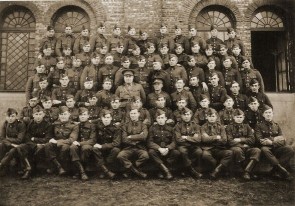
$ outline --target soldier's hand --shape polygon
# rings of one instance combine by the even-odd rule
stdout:
[[[40,59],[42,59],[42,54],[39,54],[37,58]]]
[[[272,145],[273,143],[270,139],[266,139],[263,143],[265,144],[263,145]]]
[[[52,67],[50,67],[50,72],[53,72],[54,70],[54,68]]]
[[[53,138],[49,140],[49,143],[57,144],[57,141]]]
[[[189,91],[190,89],[190,88],[186,86],[185,88],[184,86],[184,90]]]
[[[241,139],[239,138],[234,138],[234,141],[237,142],[241,142]]]
[[[162,155],[164,156],[165,152],[166,152],[165,148],[159,148],[158,150],[161,154]]]
[[[103,147],[99,144],[95,144],[94,147],[100,149]]]
[[[166,122],[167,124],[172,123],[174,123],[174,120],[170,119],[169,118]]]
[[[34,141],[34,137],[33,138],[32,136],[31,141]]]
[[[183,140],[184,138],[186,141],[187,137],[188,136],[181,136]]]
[[[52,103],[55,104],[60,104],[62,102],[58,100],[53,100]]]
[[[76,141],[75,141],[71,144],[74,144],[76,146],[80,146],[80,143]]]
[[[165,150],[165,152],[161,155],[166,156],[168,154],[169,150],[168,148],[164,148]]]
[[[85,106],[90,106],[90,103],[86,102],[85,101]]]
[[[206,92],[208,91],[208,87],[206,83],[204,82],[202,82],[203,91]]]
[[[11,146],[15,147],[15,148],[19,146],[16,144],[11,144]]]
[[[216,140],[221,140],[221,136],[219,135],[217,135],[216,138]]]
[[[115,126],[120,126],[122,124],[119,122],[114,123]]]

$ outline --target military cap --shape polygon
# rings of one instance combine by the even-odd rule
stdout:
[[[39,99],[36,97],[32,97],[28,100],[33,100],[37,101]]]
[[[167,47],[168,49],[168,44],[166,43],[160,43],[159,46],[159,48]]]
[[[127,56],[124,56],[121,58],[121,62],[124,62],[130,60]]]
[[[205,99],[209,100],[210,99],[207,95],[203,94],[201,94],[200,97],[200,101],[203,101]]]
[[[91,57],[92,58],[100,57],[100,54],[96,52],[92,52]]]
[[[112,115],[112,112],[111,111],[106,109],[102,109],[99,116],[102,117],[103,117],[109,114]]]
[[[113,57],[113,55],[111,53],[107,53],[105,56],[105,58],[110,56]]]
[[[158,101],[161,97],[162,98],[166,99],[166,96],[162,94],[157,94],[156,98]]]
[[[105,27],[105,24],[102,22],[101,22],[98,24],[98,28]]]
[[[41,102],[51,101],[52,100],[50,96],[43,96],[43,99],[42,97]]]
[[[148,32],[140,30],[139,30],[139,35],[143,35],[143,34]]]
[[[212,24],[210,27],[210,31],[211,31],[218,28],[217,27],[217,26]]]
[[[89,41],[85,41],[83,44],[83,46],[90,45],[90,42]]]
[[[96,94],[92,93],[89,94],[87,99],[90,99],[97,98]]]
[[[124,43],[122,41],[118,41],[117,46],[118,47],[124,46]]]
[[[102,48],[107,47],[109,46],[104,42],[99,42],[97,45],[98,48]]]
[[[139,55],[138,60],[139,58],[139,62],[140,61],[144,59],[146,59],[143,55]]]
[[[49,25],[48,27],[47,25],[47,31],[54,30],[53,26]]]
[[[84,26],[86,25],[83,25],[82,27],[82,31],[88,29],[86,30],[90,30]]]
[[[130,29],[134,29],[136,28],[129,25],[127,28],[128,31],[132,30]]]
[[[166,27],[167,29],[167,26],[166,25],[162,23],[160,26],[160,28]]]
[[[242,56],[241,60],[242,58],[242,62],[246,61],[247,59],[250,63],[251,62],[250,58],[245,56]]]
[[[67,27],[71,27],[72,29],[72,26],[67,24],[65,24],[65,29]]]
[[[232,27],[228,27],[230,28],[227,28],[227,32],[230,33],[233,31],[235,31]]]
[[[113,95],[110,97],[110,101],[114,101],[119,100],[120,101],[121,100],[119,96],[115,95]]]
[[[214,58],[213,57],[209,57],[208,59],[208,63],[212,61],[216,62]]]
[[[129,75],[134,76],[134,71],[131,69],[124,69],[122,72],[123,75],[126,76],[124,75]]]
[[[74,99],[74,95],[69,94],[67,95],[66,96],[66,100],[73,99]]]
[[[166,112],[160,109],[157,109],[155,115],[155,117],[157,117],[164,114],[166,115]]]
[[[181,110],[181,115],[186,115],[184,114],[189,113],[194,114],[191,112],[193,111],[188,108],[186,107]]]
[[[79,110],[79,115],[84,114],[82,113],[88,112],[88,109],[84,107],[80,107]]]
[[[69,112],[69,108],[66,106],[63,106],[59,107],[59,114],[66,113],[64,112]]]
[[[47,46],[49,45],[45,44],[43,47],[43,50],[50,48],[50,49],[52,48]]]
[[[129,112],[133,110],[137,110],[138,112],[138,109],[136,105],[132,104],[131,103],[130,110]]]
[[[73,56],[72,59],[73,60],[81,60],[81,58],[80,57],[76,55],[77,56]]]
[[[181,95],[177,97],[176,100],[178,102],[182,100],[188,101],[187,100],[189,99],[186,97],[187,96]]]
[[[169,54],[169,61],[171,58],[175,58],[174,57],[178,59],[178,57],[174,54]]]
[[[183,45],[179,43],[175,43],[175,48],[182,47],[183,49]]]
[[[153,58],[153,62],[161,62],[159,63],[163,64],[163,61],[161,57],[155,56]]]
[[[237,116],[244,115],[244,112],[243,111],[239,109],[235,109],[233,113],[233,116]]]
[[[229,99],[233,99],[231,96],[227,95],[225,95],[224,102],[225,102]]]
[[[46,77],[41,77],[39,81],[39,82],[48,81],[48,78]]]
[[[270,106],[266,105],[264,105],[262,109],[262,111],[263,113],[268,110],[272,109]]]
[[[67,50],[68,49],[72,50],[70,46],[66,44],[64,45],[63,46],[63,50]]]
[[[224,44],[219,44],[219,49],[223,48],[228,49],[228,47]]]
[[[208,116],[210,116],[214,114],[218,115],[218,113],[215,109],[211,108],[210,107],[207,113]]]
[[[131,49],[134,50],[138,49],[139,48],[140,48],[138,45],[134,44],[132,46],[131,44]]]
[[[175,83],[179,82],[177,81],[181,81],[185,82],[183,78],[179,77],[176,77],[175,79]]]
[[[156,45],[152,42],[147,42],[147,48],[151,48],[149,47],[154,46]]]
[[[250,86],[257,83],[259,84],[258,80],[256,79],[251,79],[249,83],[250,85]]]
[[[163,84],[164,80],[160,78],[155,78],[153,82],[153,84],[159,84],[157,83],[162,84]]]
[[[57,59],[57,63],[58,62],[64,61],[64,57],[60,56],[55,59]]]
[[[113,30],[118,29],[116,28],[120,28],[116,23],[113,28]]]
[[[194,56],[190,55],[187,56],[187,61],[192,61],[190,60],[194,59]]]
[[[234,84],[238,84],[238,85],[240,84],[236,81],[232,81],[230,85],[231,86]]]
[[[209,77],[217,76],[219,75],[215,72],[211,72],[213,73],[210,73]]]
[[[141,101],[141,97],[139,96],[133,96],[132,101],[133,102],[135,102],[139,100],[140,101]]]
[[[44,110],[40,105],[36,105],[33,109],[33,114],[39,112],[44,111]]]
[[[225,54],[224,59],[224,60],[222,61],[231,60],[230,56],[228,55],[226,55]]]
[[[60,80],[61,79],[68,77],[68,75],[66,74],[61,74],[60,76]]]
[[[253,97],[249,97],[248,102],[249,100],[249,103],[255,102],[259,102],[257,98]]]
[[[109,82],[113,83],[113,80],[111,78],[107,77],[103,79],[103,82]]]
[[[214,47],[210,44],[206,44],[205,49],[209,49]]]
[[[93,81],[93,78],[89,77],[86,77],[85,80],[85,82]]]
[[[240,45],[236,43],[235,42],[232,46],[232,50],[234,48],[240,48]]]
[[[13,108],[8,108],[6,114],[7,116],[11,116],[12,114],[16,114],[17,116],[18,112]]]
[[[174,28],[177,29],[181,29],[180,25],[175,25]]]

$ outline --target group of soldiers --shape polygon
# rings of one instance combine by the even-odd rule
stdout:
[[[29,178],[32,171],[31,162],[42,155],[48,162],[48,172],[52,172],[49,162],[56,168],[59,175],[67,173],[60,161],[70,159],[77,172],[74,177],[88,180],[84,167],[90,160],[99,168],[100,173],[112,179],[118,174],[108,168],[110,164],[120,164],[124,169],[123,176],[127,177],[132,173],[145,179],[148,175],[140,169],[148,159],[160,169],[159,177],[172,179],[173,175],[171,171],[176,164],[181,164],[181,172],[200,179],[205,173],[197,168],[203,164],[209,168],[206,173],[214,180],[233,163],[243,169],[242,178],[248,181],[256,176],[251,172],[262,155],[273,167],[272,174],[283,179],[293,179],[288,170],[290,159],[295,156],[292,147],[288,146],[279,125],[273,121],[273,110],[271,102],[265,93],[263,80],[258,70],[254,69],[249,58],[245,56],[244,43],[237,37],[234,28],[228,28],[228,39],[223,42],[218,36],[218,28],[212,24],[210,29],[211,37],[205,40],[197,35],[197,28],[189,27],[189,37],[183,35],[181,26],[175,26],[175,35],[169,35],[166,25],[160,25],[159,34],[149,38],[147,31],[139,31],[139,38],[134,27],[128,27],[127,33],[123,38],[120,26],[114,25],[112,37],[105,37],[105,24],[98,25],[96,34],[90,36],[88,28],[83,27],[80,35],[75,39],[71,26],[66,25],[64,34],[57,38],[53,27],[48,25],[46,35],[40,42],[40,52],[35,64],[36,73],[28,79],[26,87],[26,100],[28,105],[22,109],[19,116],[15,109],[9,108],[6,113],[6,120],[1,128],[0,153],[0,170],[5,170],[12,159],[17,158],[23,167],[23,179]]]

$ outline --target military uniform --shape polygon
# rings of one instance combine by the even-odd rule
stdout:
[[[173,46],[172,45],[171,39],[168,34],[161,34],[155,37],[155,43],[156,49],[159,53],[160,44],[167,44],[169,49]],[[171,49],[170,51],[172,51]]]
[[[117,51],[114,52],[112,52],[113,60],[114,60],[113,63],[114,66],[120,68],[121,66],[121,59],[126,56],[122,53],[118,53]]]
[[[54,88],[52,94],[52,100],[57,100],[61,101],[61,104],[59,105],[65,105],[67,95],[74,95],[76,91],[75,89],[71,88],[68,86],[66,87],[62,87]]]
[[[32,98],[35,93],[36,95],[36,92],[40,90],[39,83],[42,78],[48,76],[45,74],[40,74],[36,73],[36,74],[28,78],[28,80],[26,84],[26,90],[25,88],[26,94],[26,102],[27,102]]]
[[[182,121],[181,117],[181,113],[183,110],[184,109],[181,110],[177,109],[173,111],[173,116],[176,123],[181,122]]]
[[[144,55],[146,59],[146,65],[145,65],[148,69],[153,70],[153,63],[155,59],[159,59],[162,60],[159,54],[155,53],[148,53]]]
[[[177,104],[176,104],[180,97],[183,97],[187,99],[187,103],[188,103],[187,107],[194,111],[195,111],[197,107],[197,103],[195,99],[194,98],[193,94],[191,92],[184,89],[181,91],[176,91],[171,94],[171,97],[173,105],[172,105],[175,111],[176,107],[177,109]]]
[[[46,70],[45,71],[46,75],[47,74],[50,72],[50,68],[52,68],[53,67],[54,69],[57,63],[57,61],[55,57],[49,56],[45,56],[40,59],[37,59],[35,65],[44,65]]]
[[[163,91],[162,90],[159,94],[155,93],[156,92],[150,93],[148,94],[147,99],[147,104],[149,108],[153,108],[157,107],[156,103],[156,99],[157,100],[159,95],[163,95],[165,97],[166,101],[166,107],[167,107],[171,108],[172,104],[170,95],[167,93]]]
[[[119,97],[120,98],[122,103],[122,107],[125,107],[131,101],[133,97],[139,96],[141,98],[143,105],[146,101],[146,95],[142,86],[142,85],[135,83],[133,83],[130,85],[125,84],[120,86],[116,89],[115,95]]]
[[[198,43],[200,47],[200,49],[203,53],[205,51],[206,43],[206,42],[202,37],[198,36],[191,36],[189,39],[190,46],[190,50],[192,46],[196,43]],[[191,50],[190,53],[191,54],[192,54]]]
[[[56,121],[58,119],[59,109],[55,107],[51,107],[50,109],[44,109],[45,116],[44,119],[46,121],[52,123]]]
[[[173,120],[173,122],[171,123],[166,123],[167,125],[174,126],[175,122],[174,123],[174,118],[172,110],[168,107],[160,108],[155,107],[149,110],[149,112],[151,117],[151,121],[152,125],[156,123],[156,119],[157,115],[156,117],[157,114],[156,113],[158,109],[159,109],[165,112],[165,114],[167,118],[167,120]]]
[[[222,65],[222,66],[223,69],[221,70],[225,70],[226,68],[225,69],[223,63],[227,57],[228,58],[231,60],[232,63],[231,66],[232,69],[237,70],[239,69],[238,64],[234,56],[222,55],[220,57],[220,61]]]
[[[268,97],[265,93],[260,92],[256,93],[254,92],[250,92],[247,94],[248,98],[253,97],[254,97],[258,100],[259,104],[259,108],[263,108],[265,104],[266,105],[267,105],[271,107],[272,109],[273,107]]]
[[[202,87],[203,86],[189,86],[189,90],[192,94],[196,102],[197,103],[201,101],[201,95],[205,95],[209,97],[209,93],[208,91],[204,91]],[[198,103],[196,107],[200,107],[198,105]]]
[[[98,105],[102,108],[109,108],[110,106],[111,98],[113,95],[114,94],[109,91],[105,90],[101,90],[96,93],[97,100],[98,98],[97,105]]]
[[[198,53],[197,54],[193,54],[193,58],[194,57],[196,62],[196,66],[202,68],[202,69],[206,69],[206,67],[208,63],[208,61],[205,55]]]
[[[73,50],[74,43],[75,41],[75,37],[71,34],[63,34],[58,38],[56,46],[56,50],[55,51],[57,56],[62,56],[63,51],[65,47],[71,48],[72,52]]]
[[[109,39],[110,45],[110,51],[115,51],[118,44],[122,44],[123,46],[123,39],[125,39],[121,36],[116,35],[112,35]]]
[[[242,92],[246,94],[250,92],[251,91],[250,87],[250,83],[252,79],[256,79],[259,83],[261,91],[264,92],[264,84],[263,79],[259,71],[255,69],[242,69],[244,68],[240,69],[240,72],[243,84],[242,91]]]
[[[91,63],[91,52],[82,52],[78,54],[76,54],[76,58],[81,60],[82,62],[82,66],[81,64],[82,69],[82,71],[85,66],[89,66]]]
[[[110,79],[114,81],[116,72],[118,71],[118,67],[111,65],[105,65],[99,69],[98,74],[98,78],[99,88],[102,88],[102,84],[104,79],[108,77]]]
[[[215,69],[219,71],[221,71],[223,66],[222,65],[221,61],[219,57],[215,55],[210,55],[212,56],[207,56],[207,60],[209,60],[209,58],[213,58],[215,61],[216,66]]]
[[[101,110],[101,108],[96,106],[96,105],[92,106],[86,106],[87,110],[88,108],[89,116],[89,120],[91,120],[91,122],[95,124],[96,123],[99,121],[99,117]]]
[[[176,54],[176,55],[178,59],[178,64],[182,65],[185,69],[186,68],[188,67],[188,62],[187,64],[188,60],[188,55],[184,53],[180,53],[182,54]]]
[[[170,94],[175,91],[175,84],[177,79],[183,79],[184,83],[186,84],[188,81],[188,76],[186,71],[184,67],[178,64],[175,66],[171,67],[171,66],[166,70],[165,70],[169,75],[170,79],[170,83],[168,93],[170,93]]]
[[[219,112],[219,116],[221,121],[221,125],[222,124],[225,126],[230,125],[228,124],[234,123],[234,118],[233,120],[234,115],[233,115],[235,111],[236,110],[232,108],[230,109],[225,108],[220,111]]]
[[[57,87],[61,84],[60,83],[59,81],[62,75],[65,74],[66,70],[64,69],[62,69],[54,68],[54,70],[49,72],[48,77],[48,78],[50,82],[50,87],[56,88]]]
[[[78,36],[80,37],[76,38],[73,46],[73,53],[76,55],[82,52],[83,52],[83,47],[85,43],[88,43],[90,38],[88,37],[90,36]]]
[[[253,129],[255,129],[257,123],[261,122],[263,119],[262,115],[262,111],[259,109],[256,111],[254,111],[249,108],[245,110],[245,122],[249,124],[249,126]]]
[[[220,86],[225,87],[225,82],[223,74],[219,71],[215,70],[216,69],[211,70],[207,69],[209,70],[205,70],[204,75],[205,73],[205,81],[208,86],[211,84],[210,79],[210,77],[212,73],[216,73],[219,79],[219,85],[222,85]]]
[[[62,56],[64,57],[65,67],[66,70],[73,67],[72,66],[73,57],[68,55],[64,55],[66,56]]]
[[[84,88],[84,84],[86,80],[86,78],[88,78],[92,80],[93,80],[93,86],[92,90],[97,91],[98,89],[98,72],[100,68],[100,66],[99,65],[95,65],[91,64],[92,65],[86,66],[85,67],[82,72],[80,79],[80,86],[81,84],[82,88]]]
[[[134,70],[135,72],[135,74],[134,81],[142,85],[144,89],[146,94],[149,94],[151,90],[151,88],[149,82],[151,78],[151,74],[152,70],[151,70],[146,67],[138,67]]]
[[[230,90],[231,84],[234,80],[235,81],[242,87],[242,81],[241,76],[238,70],[231,68],[225,68],[224,72],[223,70],[223,75],[225,82],[225,87],[228,93],[230,93]]]
[[[188,81],[189,80],[193,77],[198,77],[200,83],[205,82],[205,75],[203,69],[197,66],[187,66],[186,69],[188,77]]]
[[[93,96],[95,95],[95,91],[86,89],[82,89],[84,90],[80,90],[76,93],[75,98],[76,105],[79,107],[84,106],[85,106],[85,103],[88,102],[88,99]]]
[[[93,36],[92,36],[90,40],[91,49],[90,51],[92,52],[96,52],[98,49],[100,45],[107,45],[108,49],[110,49],[110,44],[107,38],[102,34],[97,34]]]
[[[54,36],[52,37],[46,37],[42,38],[39,44],[39,51],[42,55],[43,54],[43,50],[46,48],[51,48],[53,53],[52,52],[52,56],[56,56],[55,50],[56,51],[57,38]]]
[[[32,118],[33,120],[33,106],[32,108],[29,104],[28,106],[24,107],[21,112],[20,115],[20,120],[22,120],[25,124],[29,123]]]
[[[174,51],[176,48],[176,44],[181,44],[184,50],[184,53],[189,54],[190,52],[190,45],[189,41],[187,37],[183,35],[176,35],[173,39],[172,37],[171,43],[169,48],[170,52],[174,52]]]
[[[70,119],[70,121],[77,122],[79,121],[79,108],[78,107],[74,107],[70,108],[68,106],[68,110],[71,114]]]
[[[234,102],[233,108],[243,110],[241,111],[245,111],[248,107],[248,102],[249,104],[247,96],[243,94],[232,94],[229,96],[231,96]]]
[[[210,107],[214,108],[215,110],[220,111],[223,107],[223,103],[225,100],[227,92],[226,91],[222,86],[219,85],[215,87],[211,86],[209,87],[210,101]]]
[[[216,37],[212,38],[214,37],[212,37],[206,40],[206,44],[208,44],[212,45],[213,50],[213,54],[218,54],[219,50],[219,48],[220,44],[224,44],[224,42],[220,39]]]
[[[42,100],[45,96],[47,96],[51,97],[52,95],[52,90],[47,87],[48,88],[36,90],[32,92],[32,97],[34,97],[32,98],[37,97],[38,100]]]
[[[153,70],[151,73],[151,82],[152,82],[156,79],[163,79],[163,90],[168,93],[170,92],[171,80],[170,75],[166,70],[162,70],[163,69],[159,70]]]
[[[123,42],[124,46],[124,50],[123,53],[127,55],[133,54],[132,53],[132,48],[136,45],[137,41],[137,37],[136,39],[135,37],[128,34],[127,34],[124,39]]]
[[[144,108],[139,108],[141,109],[138,109],[139,114],[140,112],[139,121],[140,121],[147,125],[148,128],[150,126],[152,122],[151,120],[151,116],[148,110]],[[126,122],[130,122],[131,120],[129,115],[127,115],[125,121]],[[127,109],[126,113],[128,114],[129,112]]]
[[[193,117],[193,121],[197,124],[201,126],[205,124],[207,121],[206,117],[208,113],[209,109],[210,108],[198,108],[195,113]],[[219,120],[216,121],[220,122],[219,116],[218,118]]]
[[[81,89],[79,88],[83,88],[83,85],[81,85],[80,80],[83,69],[83,68],[80,67],[78,68],[73,67],[73,68],[66,70],[65,74],[66,74],[67,77],[68,75],[70,82],[69,80],[69,85],[67,85],[73,89],[75,89],[75,93],[79,90]]]
[[[241,49],[241,54],[243,55],[247,54],[245,52],[245,48],[243,43],[242,40],[241,40],[237,37],[233,38],[228,38],[228,39],[224,41],[224,43],[227,47],[230,50],[228,51],[230,55],[232,52],[231,50],[234,44],[238,44],[240,49]]]

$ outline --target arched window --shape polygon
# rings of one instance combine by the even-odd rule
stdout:
[[[272,11],[268,11],[264,10],[265,11],[260,11],[255,14],[252,19],[251,24],[251,30],[257,30],[255,31],[262,30],[284,30],[284,24],[282,18]]]
[[[34,64],[35,40],[35,20],[34,16],[30,10],[24,7],[20,6],[11,6],[4,10],[1,19],[2,24],[0,24],[1,40],[1,73],[0,90],[21,91],[25,90],[25,85],[28,77],[33,73],[32,65]]]
[[[230,10],[224,7],[220,6],[208,6],[201,10],[197,17],[196,18],[196,28],[198,29],[200,36],[202,36],[206,39],[208,39],[210,35],[209,34],[211,25],[215,25],[218,27],[219,35],[218,37],[224,40],[227,38],[227,34],[226,29],[229,27],[235,27],[235,19],[233,15]]]
[[[90,28],[90,20],[88,15],[82,8],[75,6],[67,6],[60,8],[53,16],[50,23],[54,26],[56,33],[63,33],[64,31],[65,26],[68,25],[72,26],[74,34],[75,33],[80,33],[80,30],[81,32],[83,24],[86,28]]]

